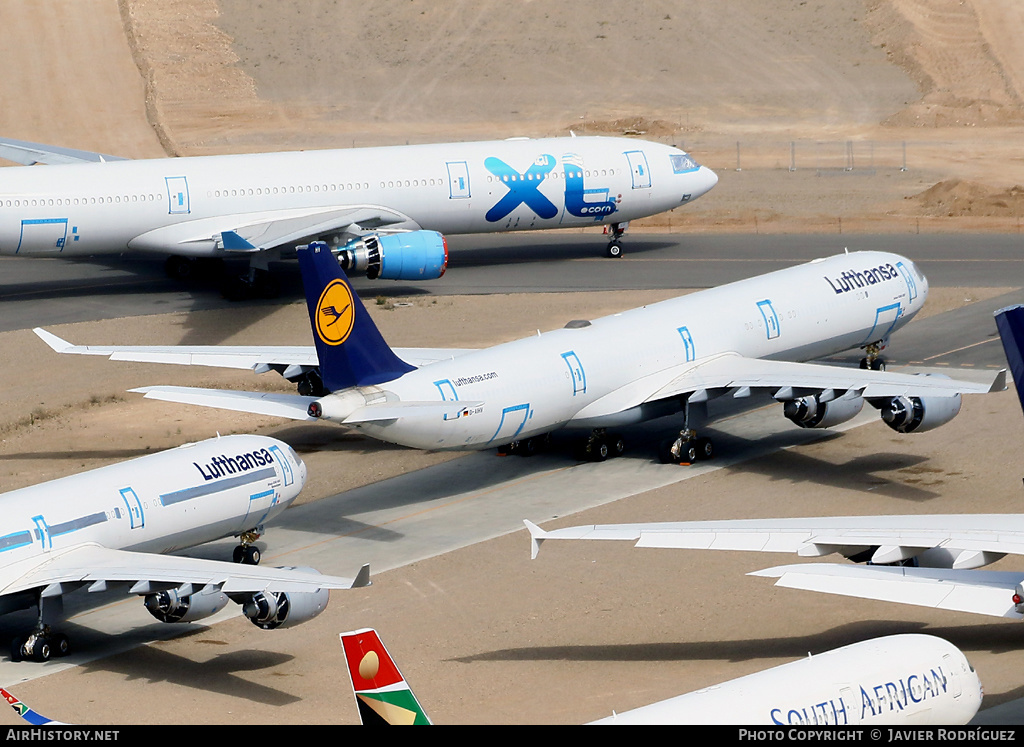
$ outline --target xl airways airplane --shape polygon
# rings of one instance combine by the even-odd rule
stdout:
[[[0,168],[0,254],[66,256],[143,251],[170,255],[169,272],[186,273],[190,257],[250,257],[250,282],[263,282],[269,262],[300,243],[323,239],[339,252],[348,270],[375,277],[410,280],[435,278],[444,272],[448,252],[442,235],[602,225],[610,227],[609,256],[621,256],[621,236],[629,221],[671,210],[706,193],[718,182],[715,174],[675,147],[633,139],[596,137],[571,137],[276,153],[159,159],[135,161],[11,140],[0,140],[0,156],[24,164],[52,163],[48,168]]]
[[[901,634],[860,642],[609,717],[593,722],[598,725],[684,725],[707,724],[837,726],[864,724],[966,724],[975,716],[982,702],[982,686],[975,671],[961,651],[943,639],[923,634]],[[364,629],[340,635],[361,721],[365,725],[431,724],[428,717],[374,629]]]
[[[268,437],[235,435],[212,439],[6,493],[0,497],[0,615],[35,606],[39,611],[38,624],[29,636],[12,641],[12,658],[42,661],[68,652],[68,637],[50,628],[63,617],[63,595],[84,588],[91,593],[117,589],[143,597],[146,608],[161,622],[192,622],[214,615],[231,601],[241,604],[245,616],[263,629],[290,627],[313,618],[327,606],[328,590],[368,585],[368,570],[364,567],[355,579],[321,575],[311,568],[260,568],[254,542],[265,523],[279,515],[297,496],[306,479],[305,465],[287,444]],[[166,554],[232,535],[242,538],[234,563]]]
[[[665,462],[687,463],[712,454],[711,441],[697,437],[693,428],[705,418],[708,400],[726,398],[742,402],[757,392],[781,402],[785,416],[802,427],[829,427],[857,416],[866,401],[879,410],[886,424],[903,433],[928,430],[951,420],[960,409],[960,394],[1004,389],[1005,371],[990,386],[938,376],[879,371],[878,349],[922,308],[927,292],[927,279],[910,260],[895,254],[874,252],[843,254],[591,321],[571,321],[561,329],[481,350],[389,349],[326,245],[313,245],[298,251],[316,348],[76,346],[40,329],[35,332],[60,353],[107,355],[115,359],[244,368],[261,372],[276,370],[299,385],[300,394],[241,392],[156,385],[136,390],[151,398],[306,420],[327,420],[356,428],[373,438],[422,449],[481,449],[506,446],[530,454],[545,435],[560,429],[583,430],[586,456],[597,461],[622,452],[625,442],[610,429],[683,411],[685,424],[678,438],[666,440],[661,455]],[[797,362],[860,347],[868,351],[860,369]]]
[[[976,571],[1009,555],[1024,555],[1024,514],[961,514],[951,515],[867,516],[757,519],[578,526],[546,531],[528,521],[534,558],[546,540],[626,540],[644,548],[698,549],[793,553],[809,559],[838,553],[858,565],[807,563],[770,568],[750,574],[776,578],[779,586],[1015,619],[1024,619],[1024,571]],[[1024,305],[1000,310],[995,317],[1023,408],[1024,396]]]

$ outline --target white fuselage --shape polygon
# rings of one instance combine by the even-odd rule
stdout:
[[[20,562],[37,563],[40,557],[85,543],[113,549],[155,553],[166,553],[252,530],[282,512],[298,495],[306,479],[306,466],[287,444],[264,436],[234,435],[191,444],[0,495],[0,563],[6,572],[0,578],[17,578],[16,568]]]
[[[967,724],[977,712],[982,702],[982,686],[976,673],[960,650],[943,639],[921,634],[902,634],[861,642],[616,715],[593,723],[606,725],[659,724],[710,724],[830,726],[901,724]]]
[[[0,169],[0,254],[84,255],[138,250],[194,256],[225,256],[221,233],[273,221],[310,220],[311,215],[359,207],[365,215],[388,215],[387,230],[424,229],[453,234],[567,227],[624,222],[670,210],[704,194],[718,181],[715,174],[672,146],[625,138],[579,137],[196,157]]]
[[[423,449],[482,449],[549,432],[562,427],[613,427],[666,413],[637,407],[621,412],[609,400],[629,394],[629,386],[678,367],[723,353],[737,353],[748,358],[805,361],[886,339],[924,306],[928,281],[907,258],[884,252],[858,252],[824,259],[594,320],[588,324],[560,329],[433,363],[377,387],[362,387],[322,398],[324,418],[344,421],[346,407],[332,408],[330,400],[426,402],[451,399],[477,404],[458,416],[412,415],[391,421],[355,424],[374,438]]]

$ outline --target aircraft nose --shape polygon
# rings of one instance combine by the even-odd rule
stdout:
[[[699,189],[695,190],[694,197],[699,197],[711,190],[718,182],[718,177],[716,173],[705,166],[701,166],[697,172]]]

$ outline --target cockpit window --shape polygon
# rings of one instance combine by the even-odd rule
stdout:
[[[700,168],[699,164],[692,159],[688,154],[673,154],[670,157],[674,173],[679,174],[695,170]]]

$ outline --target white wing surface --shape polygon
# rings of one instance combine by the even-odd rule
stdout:
[[[859,566],[812,563],[774,567],[748,574],[777,578],[777,586],[971,613],[1014,619],[1024,619],[1024,613],[1018,610],[1013,598],[1024,578],[1023,572],[937,569],[873,566]]]
[[[65,593],[85,585],[96,591],[105,589],[107,583],[131,583],[129,593],[143,594],[153,590],[191,585],[195,590],[210,589],[228,594],[263,591],[286,592],[311,592],[320,589],[345,589],[368,585],[368,571],[364,568],[355,579],[322,575],[309,569],[283,568],[270,568],[174,555],[163,555],[110,549],[88,544],[31,558],[4,567],[0,573],[0,596],[43,587],[43,597]]]
[[[113,360],[255,370],[261,372],[272,367],[304,366],[312,368],[319,365],[314,346],[116,346],[75,345],[41,328],[35,328],[34,332],[56,353],[103,356]],[[418,367],[453,358],[471,351],[470,349],[450,348],[395,348],[394,352],[403,360]]]
[[[0,157],[24,165],[31,165],[42,164],[53,165],[128,160],[121,157],[24,141],[5,138],[0,138]]]
[[[128,243],[132,249],[163,251],[172,246],[185,247],[213,242],[229,252],[250,253],[282,246],[291,247],[328,233],[348,233],[355,235],[370,229],[389,228],[399,230],[416,230],[420,227],[406,215],[380,207],[343,205],[303,209],[287,209],[238,214],[228,214],[165,225],[137,236]]]
[[[832,390],[837,396],[847,392],[855,392],[866,399],[905,396],[951,397],[959,394],[996,392],[1005,388],[1005,371],[1001,371],[987,384],[926,375],[878,371],[838,366],[747,358],[735,353],[725,353],[670,368],[631,382],[595,401],[578,413],[576,419],[586,419],[612,415],[642,404],[699,392],[710,393],[732,390],[741,393],[754,389],[769,390],[775,398],[780,400]]]
[[[1024,553],[1024,516],[1014,514],[955,515],[852,516],[840,517],[761,519],[580,526],[546,531],[529,522],[525,522],[531,533],[534,558],[542,541],[562,539],[625,540],[634,542],[638,548],[698,549],[795,553],[804,557],[819,557],[836,552],[849,556],[872,549],[871,560],[876,563],[903,560],[933,548],[999,555]]]

